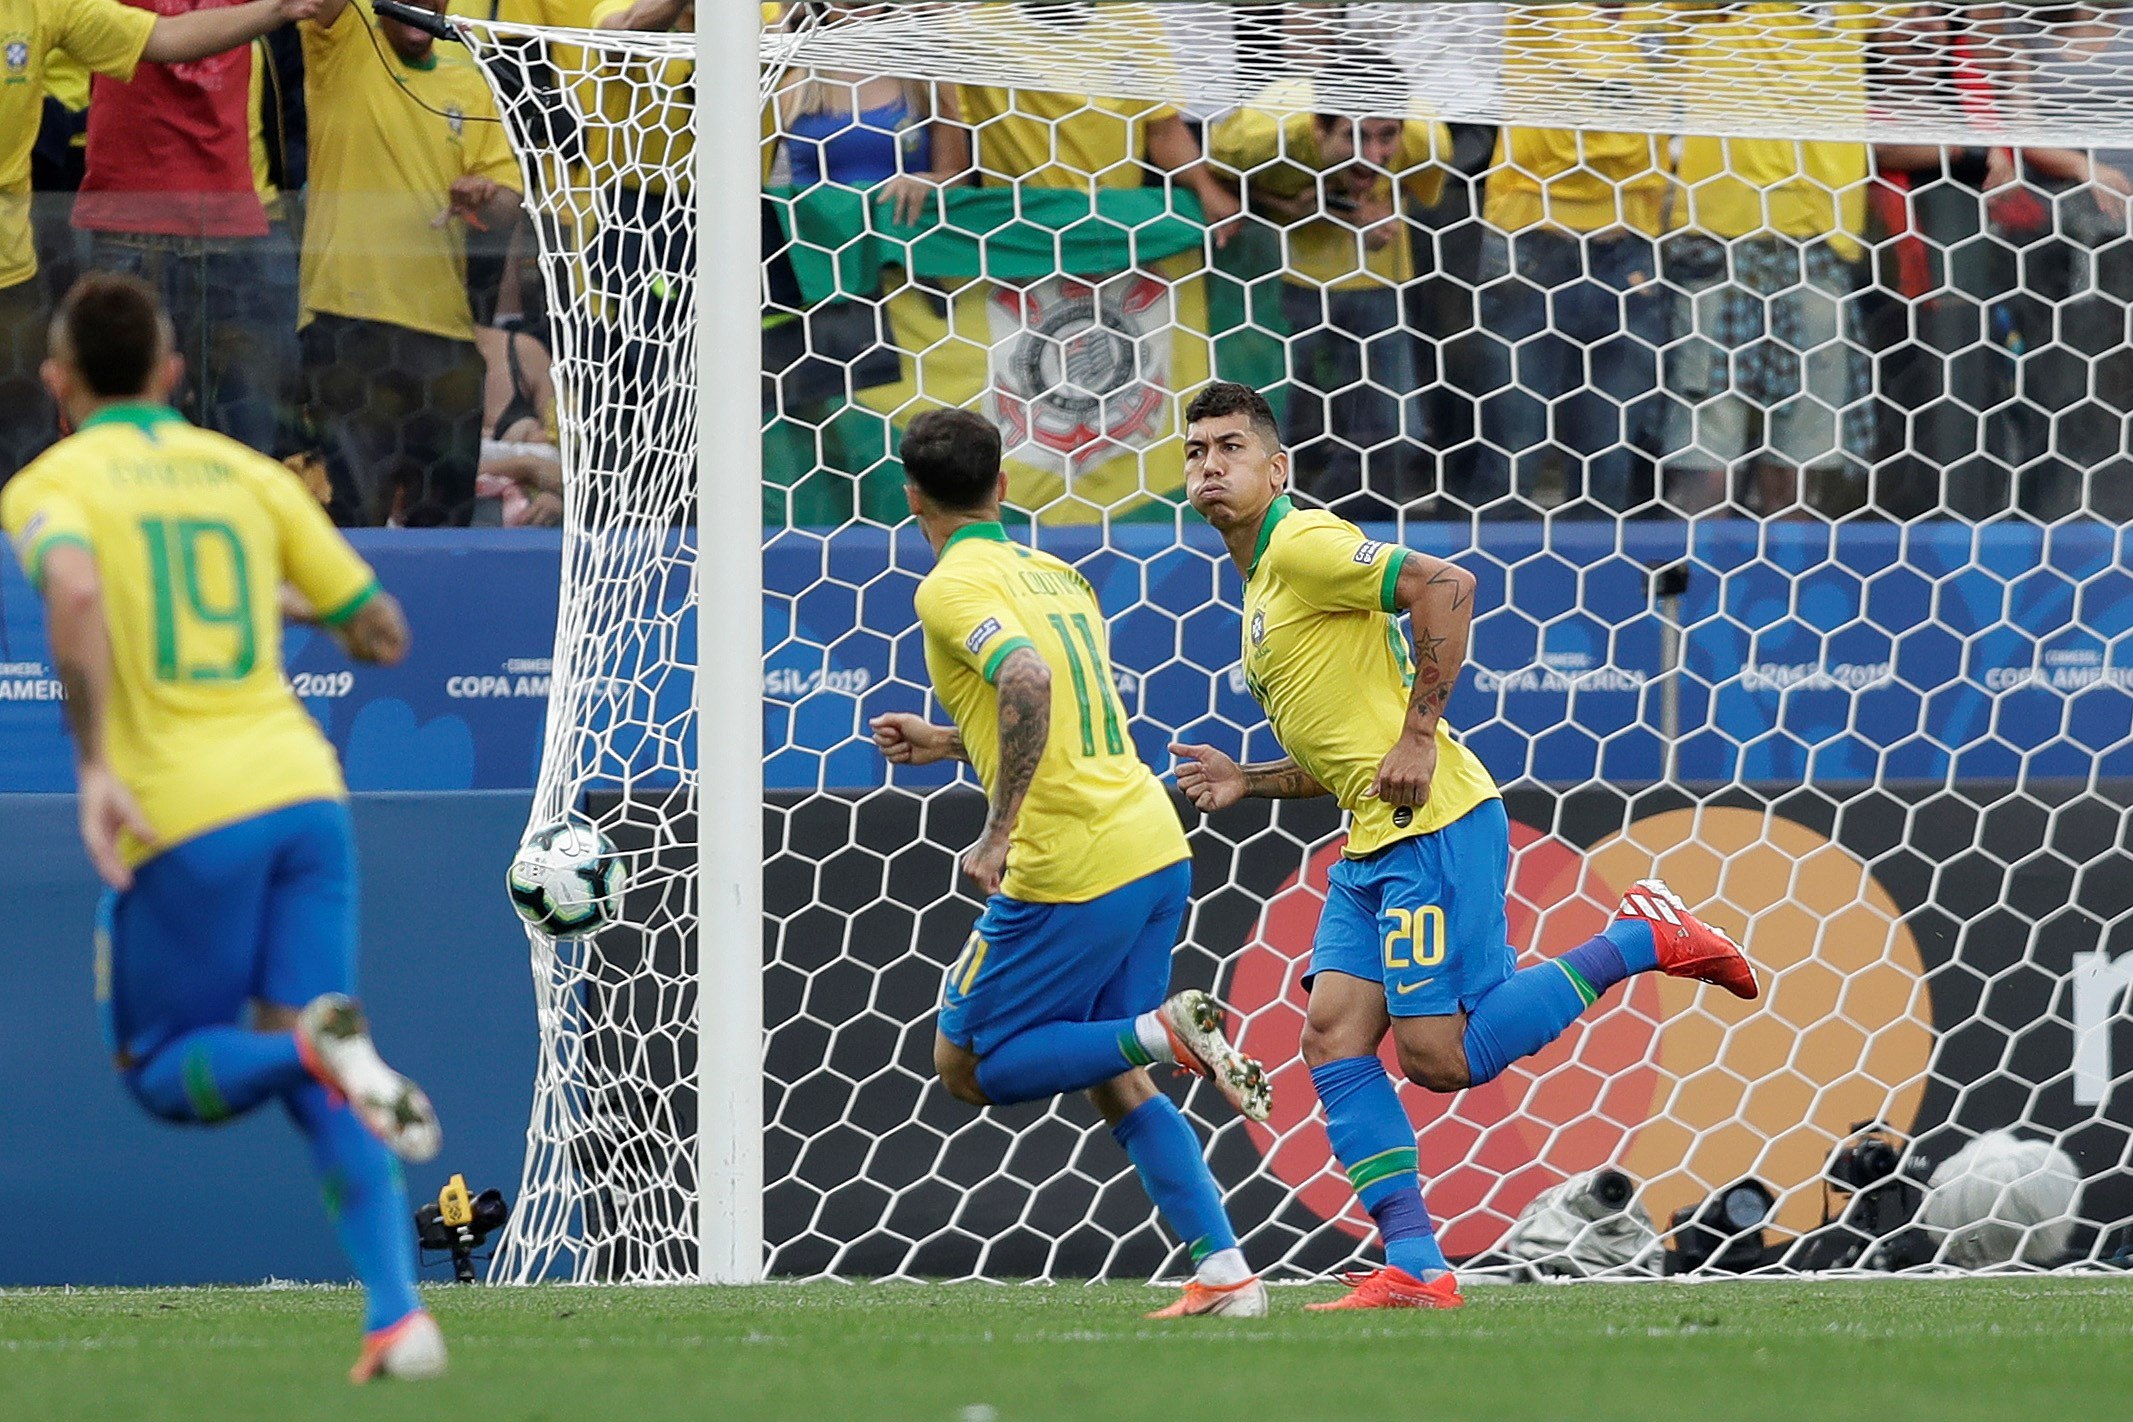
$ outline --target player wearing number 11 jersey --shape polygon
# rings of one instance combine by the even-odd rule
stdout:
[[[1010,539],[999,518],[1005,487],[998,430],[974,412],[942,409],[912,420],[901,447],[911,508],[939,558],[915,596],[929,676],[952,727],[895,712],[872,720],[875,742],[892,762],[920,765],[951,758],[972,763],[991,801],[985,829],[961,865],[988,902],[945,983],[934,1053],[938,1075],[954,1097],[976,1106],[1013,1104],[1085,1089],[1197,1265],[1183,1297],[1156,1316],[1264,1314],[1267,1292],[1247,1266],[1192,1127],[1143,1069],[1163,1061],[1208,1078],[1245,1115],[1263,1121],[1270,1105],[1263,1071],[1222,1038],[1223,1010],[1202,991],[1165,996],[1190,883],[1189,850],[1170,798],[1137,753],[1112,681],[1106,628],[1092,588],[1071,566]]]
[[[89,275],[61,303],[43,376],[74,433],[24,469],[0,493],[0,520],[46,605],[52,653],[76,750],[81,826],[90,859],[109,887],[98,918],[97,983],[111,1052],[126,1087],[150,1113],[176,1124],[215,1124],[277,1099],[307,1140],[344,1250],[367,1292],[366,1341],[352,1376],[432,1377],[445,1366],[444,1344],[418,1298],[407,1195],[389,1150],[414,1161],[435,1155],[440,1133],[426,1097],[378,1058],[354,999],[357,883],[344,787],[333,750],[284,679],[280,651],[285,584],[362,660],[397,662],[409,641],[399,609],[290,471],[226,438],[190,427],[167,403],[182,371],[152,291],[135,278]]]
[[[1305,980],[1309,1001],[1301,1048],[1323,1108],[1332,1147],[1385,1243],[1386,1267],[1350,1277],[1351,1294],[1312,1308],[1457,1307],[1462,1301],[1420,1194],[1416,1136],[1377,1054],[1389,1030],[1409,1080],[1443,1093],[1482,1083],[1551,1042],[1608,988],[1635,972],[1655,970],[1716,984],[1746,999],[1758,995],[1754,974],[1736,944],[1698,920],[1656,879],[1635,886],[1606,932],[1560,957],[1519,971],[1506,935],[1509,826],[1492,777],[1441,718],[1466,654],[1476,582],[1456,565],[1385,542],[1328,513],[1295,509],[1286,494],[1288,464],[1268,402],[1244,385],[1215,383],[1191,401],[1185,447],[1188,498],[1224,540],[1244,579],[1243,670],[1287,758],[1244,767],[1208,745],[1177,745],[1179,787],[1204,811],[1219,810],[1248,795],[1280,799],[1333,794],[1352,819],[1343,858],[1334,865]],[[1412,620],[1411,642],[1397,624],[1403,611]]]

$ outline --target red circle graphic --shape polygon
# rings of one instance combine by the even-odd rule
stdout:
[[[1401,1097],[1416,1128],[1424,1193],[1446,1249],[1456,1257],[1487,1251],[1535,1194],[1573,1175],[1620,1159],[1651,1112],[1658,1079],[1659,989],[1647,974],[1614,991],[1544,1051],[1512,1067],[1492,1083],[1447,1097],[1400,1082]],[[1331,1152],[1309,1075],[1296,1051],[1306,1011],[1301,979],[1325,896],[1326,873],[1341,847],[1337,839],[1311,853],[1301,882],[1293,876],[1269,902],[1254,940],[1235,962],[1226,997],[1240,1017],[1239,1045],[1272,1067],[1275,1109],[1267,1124],[1248,1126],[1269,1167],[1313,1213],[1362,1238],[1372,1229]],[[1511,826],[1513,855],[1508,916],[1512,942],[1524,946],[1520,966],[1562,953],[1597,934],[1611,918],[1620,893],[1587,868],[1583,854],[1561,840],[1514,821]],[[1399,1075],[1388,1040],[1383,1055],[1396,1080]]]

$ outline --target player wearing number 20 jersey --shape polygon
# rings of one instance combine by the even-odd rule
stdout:
[[[130,277],[89,275],[67,297],[55,322],[46,379],[75,433],[25,468],[0,493],[0,517],[26,573],[46,601],[51,657],[67,696],[85,847],[108,888],[98,913],[97,985],[111,1053],[129,1091],[152,1114],[178,1124],[216,1124],[277,1100],[307,1139],[345,1252],[367,1291],[366,1341],[352,1376],[432,1377],[446,1365],[443,1342],[417,1295],[406,1193],[392,1152],[414,1161],[435,1155],[440,1132],[426,1097],[377,1056],[354,992],[357,874],[343,782],[333,750],[284,679],[280,646],[285,586],[361,660],[397,662],[409,643],[400,609],[290,471],[231,440],[193,428],[166,403],[180,376],[168,323],[148,286]]]
[[[1189,405],[1185,452],[1188,494],[1244,575],[1242,662],[1246,678],[1287,758],[1243,767],[1210,745],[1180,746],[1179,786],[1202,810],[1217,811],[1248,795],[1287,799],[1332,794],[1351,818],[1343,858],[1332,867],[1306,977],[1310,998],[1301,1048],[1325,1112],[1330,1144],[1384,1241],[1387,1266],[1355,1277],[1348,1297],[1311,1308],[1456,1307],[1462,1302],[1420,1193],[1416,1137],[1377,1054],[1389,1030],[1408,1078],[1428,1089],[1447,1092],[1486,1081],[1555,1038],[1608,988],[1635,972],[1659,969],[1755,996],[1755,978],[1736,945],[1700,923],[1657,880],[1638,885],[1607,932],[1559,957],[1519,971],[1507,935],[1508,824],[1493,779],[1442,718],[1466,654],[1477,582],[1453,564],[1375,537],[1328,513],[1296,510],[1286,493],[1288,464],[1268,402],[1243,385],[1213,383]]]

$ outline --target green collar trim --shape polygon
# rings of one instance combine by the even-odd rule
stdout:
[[[77,429],[84,431],[103,424],[127,424],[143,430],[174,421],[182,422],[184,417],[168,405],[147,401],[132,401],[107,405],[81,422]]]
[[[1264,517],[1250,566],[1245,574],[1247,581],[1252,576],[1264,555],[1278,523],[1295,509],[1291,497],[1283,493],[1270,504]]]
[[[966,540],[982,540],[1006,543],[1011,542],[1002,523],[998,521],[965,524],[946,539],[941,550],[943,556],[957,544]]]

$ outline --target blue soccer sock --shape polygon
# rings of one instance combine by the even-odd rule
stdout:
[[[1160,1094],[1133,1110],[1111,1128],[1112,1134],[1125,1151],[1162,1215],[1187,1245],[1195,1265],[1217,1251],[1236,1248],[1237,1240],[1195,1131],[1168,1097]]]
[[[1631,919],[1614,922],[1600,935],[1554,959],[1525,968],[1486,993],[1470,1009],[1464,1038],[1470,1086],[1490,1082],[1514,1061],[1537,1052],[1551,1042],[1608,989],[1634,973],[1653,970],[1657,964],[1656,941],[1650,925]]]
[[[138,1100],[153,1114],[171,1122],[211,1124],[242,1115],[267,1100],[307,1083],[310,1079],[298,1055],[292,1032],[262,1032],[231,1026],[200,1028],[175,1038],[128,1072],[125,1081]]]
[[[977,1067],[977,1081],[986,1098],[995,1105],[1010,1105],[1080,1091],[1112,1079],[1137,1066],[1150,1065],[1156,1058],[1141,1044],[1137,1032],[1138,1018],[1092,1023],[1053,1022],[1012,1036],[985,1054]]]
[[[323,1087],[313,1083],[287,1093],[283,1099],[288,1113],[309,1142],[328,1211],[353,1270],[367,1292],[366,1333],[393,1325],[422,1306],[416,1287],[416,1255],[410,1210],[398,1161],[360,1122],[346,1104],[333,1101]]]
[[[1346,1169],[1352,1188],[1379,1228],[1387,1263],[1425,1281],[1449,1268],[1420,1193],[1415,1132],[1399,1101],[1395,1086],[1376,1056],[1340,1058],[1311,1069],[1311,1077],[1323,1107],[1333,1152]]]

